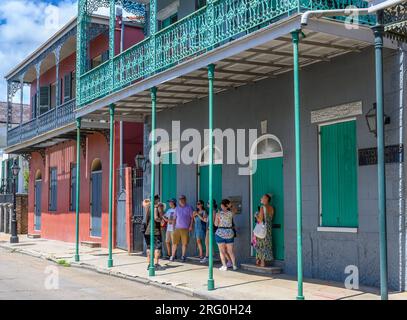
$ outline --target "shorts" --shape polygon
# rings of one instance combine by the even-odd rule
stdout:
[[[173,243],[174,245],[178,245],[180,242],[184,245],[187,245],[189,240],[189,230],[187,229],[176,229],[173,233]]]
[[[154,250],[161,250],[162,248],[162,239],[161,235],[157,235],[159,236],[154,236]],[[145,233],[144,237],[146,244],[147,250],[150,250],[150,235],[146,235]]]
[[[217,244],[229,244],[234,243],[234,238],[226,239],[219,236],[215,234],[215,240]]]
[[[171,231],[166,231],[165,236],[165,242],[168,243],[172,242],[172,243],[174,242],[173,237],[173,233],[175,232]]]

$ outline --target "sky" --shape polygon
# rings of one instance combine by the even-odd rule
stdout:
[[[7,85],[4,76],[14,67],[36,49],[71,19],[76,15],[77,9],[77,0],[0,0],[0,101],[7,101]],[[27,88],[24,102],[28,104],[28,88]],[[19,102],[19,94],[16,94],[16,102]]]

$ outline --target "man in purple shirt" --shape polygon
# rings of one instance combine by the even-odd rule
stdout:
[[[188,205],[184,194],[179,197],[179,204],[175,210],[175,223],[174,221],[175,228],[173,233],[173,237],[172,256],[170,257],[170,261],[174,261],[178,245],[181,241],[182,245],[182,262],[186,262],[186,251],[189,239],[189,232],[192,231],[193,221],[193,211],[192,207]]]

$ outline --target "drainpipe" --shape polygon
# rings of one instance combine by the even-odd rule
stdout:
[[[303,269],[302,246],[302,185],[301,162],[301,144],[300,105],[300,90],[299,67],[299,39],[300,31],[298,30],[293,32],[292,33],[293,52],[294,76],[294,107],[295,129],[295,149],[296,181],[296,192],[297,238],[297,295],[296,300],[304,300],[303,289]]]
[[[379,220],[380,257],[380,277],[381,299],[384,300],[388,300],[388,281],[387,258],[387,239],[386,216],[386,184],[385,179],[384,138],[384,100],[383,93],[384,89],[383,78],[383,36],[384,32],[383,17],[383,12],[379,11],[377,15],[377,23],[373,28],[375,39],[375,59],[376,81],[376,90],[377,110],[376,108],[377,136],[378,174],[378,198]]]
[[[383,14],[384,9],[406,2],[406,0],[391,0],[363,9],[328,10],[326,11],[308,11],[303,14],[301,18],[301,25],[306,26],[310,17],[345,16],[352,14],[357,14],[364,15],[377,13],[377,24],[372,28],[375,39],[375,54],[376,86],[377,114],[376,113],[377,131],[377,144],[378,166],[378,194],[379,228],[380,267],[380,280],[381,300],[388,300],[388,278],[387,245],[386,207],[386,194],[385,171],[384,148],[385,148],[384,135],[384,125],[383,121],[384,117],[383,76],[383,37],[384,33]]]
[[[307,11],[301,15],[301,25],[305,27],[308,23],[309,18],[315,17],[316,18],[338,16],[347,16],[357,14],[362,15],[366,15],[373,14],[377,12],[396,5],[406,2],[406,0],[389,0],[367,8],[351,8],[345,9],[323,10]]]
[[[120,170],[119,189],[120,193],[123,189],[123,138],[123,121],[120,121],[119,124],[119,166]],[[120,18],[121,24],[121,29],[120,48],[120,52],[121,54],[124,50],[124,37],[125,27],[123,15],[123,11],[121,10],[117,10],[117,13]]]

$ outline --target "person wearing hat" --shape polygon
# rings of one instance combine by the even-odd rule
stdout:
[[[166,226],[165,236],[166,252],[166,259],[170,259],[170,257],[172,252],[171,247],[173,243],[173,236],[175,217],[176,200],[177,199],[173,198],[169,200],[168,199],[169,207],[169,208],[163,217],[163,221],[165,222]]]
[[[182,245],[182,262],[186,262],[186,253],[187,247],[189,240],[189,232],[192,231],[193,225],[193,210],[191,206],[187,204],[186,196],[182,194],[179,198],[179,203],[175,210],[175,228],[173,234],[173,238],[172,255],[169,261],[174,261],[178,245],[181,241]]]

